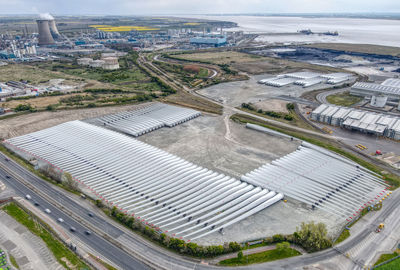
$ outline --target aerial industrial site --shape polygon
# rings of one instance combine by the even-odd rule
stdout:
[[[300,17],[289,15],[156,15],[86,15],[80,11],[71,15],[60,12],[26,15],[5,15],[0,18],[0,248],[0,269],[217,269],[222,267],[248,269],[398,269],[400,252],[399,188],[400,184],[400,43],[392,44],[385,27],[400,29],[399,18],[395,15],[389,19],[380,15],[361,17],[310,15]],[[369,24],[382,26],[382,38],[367,44],[360,33],[367,30]],[[367,28],[354,27],[352,33],[347,26],[356,21]],[[285,25],[268,30],[273,19]]]

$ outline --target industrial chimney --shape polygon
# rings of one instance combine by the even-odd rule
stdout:
[[[51,33],[50,31],[49,20],[37,20],[38,27],[39,33],[39,45],[48,45],[53,44],[55,43]]]
[[[57,39],[60,35],[56,26],[55,20],[53,19],[54,20],[49,20],[49,25],[51,34],[54,39]]]

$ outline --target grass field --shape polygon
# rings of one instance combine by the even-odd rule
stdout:
[[[267,262],[291,257],[301,255],[301,253],[295,249],[289,248],[288,249],[282,250],[275,249],[266,251],[264,252],[247,255],[244,255],[241,259],[237,258],[233,258],[222,261],[218,263],[223,266],[236,266],[247,265],[251,264]]]
[[[305,45],[308,47],[324,49],[340,50],[341,51],[356,52],[372,54],[376,54],[396,56],[400,56],[400,48],[396,47],[385,46],[365,44],[357,44],[335,43],[316,43],[318,44]]]
[[[350,236],[350,234],[349,230],[345,229],[337,239],[334,244],[335,245],[340,243],[346,239]]]
[[[376,265],[380,264],[397,256],[400,255],[399,253],[395,252],[388,254],[382,254],[379,258],[374,265]]]
[[[400,268],[400,258],[397,259],[387,264],[381,266],[375,269],[380,270],[399,270]]]
[[[58,240],[53,237],[48,231],[32,219],[32,217],[16,205],[16,204],[12,203],[3,207],[3,209],[11,216],[16,220],[23,225],[30,231],[42,239],[53,254],[59,263],[67,269],[89,269],[86,264],[82,261],[70,250],[65,246]]]
[[[15,81],[26,80],[32,84],[37,84],[49,81],[51,79],[73,79],[73,77],[65,74],[61,74],[54,72],[49,71],[33,66],[26,65],[22,64],[8,64],[10,65],[0,67],[0,81],[5,82],[11,80]]]
[[[327,96],[327,98],[326,98],[329,103],[337,105],[342,106],[348,107],[357,103],[363,100],[363,97],[356,96],[352,95],[347,91],[345,92]]]
[[[232,51],[224,51],[222,52],[205,52],[182,54],[175,55],[171,55],[171,57],[179,59],[202,62],[206,63],[219,64],[230,64],[239,62],[243,62],[258,61],[263,60],[263,57]]]

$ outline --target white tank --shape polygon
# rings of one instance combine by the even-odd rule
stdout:
[[[373,97],[372,95],[371,102],[371,106],[376,107],[377,107],[381,108],[385,106],[387,101],[388,97],[383,95],[374,95]]]

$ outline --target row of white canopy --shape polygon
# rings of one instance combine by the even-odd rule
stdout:
[[[15,149],[21,149],[36,156],[69,173],[76,179],[84,184],[93,191],[96,195],[127,213],[171,235],[181,237],[188,240],[193,240],[214,232],[219,231],[264,209],[282,199],[283,195],[265,188],[255,186],[201,167],[142,142],[122,134],[100,127],[79,121],[74,121],[8,140],[7,144]]]
[[[358,214],[358,212],[368,205],[379,200],[386,191],[386,185],[381,179],[372,174],[367,170],[348,160],[331,152],[319,148],[309,144],[304,141],[300,147],[295,151],[285,156],[242,176],[241,180],[245,181],[251,184],[265,188],[274,190],[312,206],[314,208],[320,208],[340,217],[350,218]]]
[[[150,104],[139,107],[134,110],[119,113],[111,115],[104,116],[97,119],[99,124],[127,134],[135,136],[139,136],[165,126],[172,127],[195,118],[201,115],[201,113],[191,109],[174,106],[161,103],[150,103]]]

